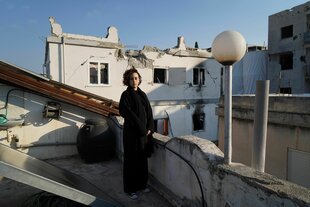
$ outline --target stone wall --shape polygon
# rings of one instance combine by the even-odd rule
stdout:
[[[250,206],[310,206],[310,190],[286,181],[281,180],[269,174],[258,172],[251,168],[239,163],[234,163],[230,165],[223,164],[223,154],[216,145],[209,141],[192,136],[187,136],[176,138],[170,138],[157,134],[154,135],[155,145],[155,152],[149,160],[149,169],[151,185],[156,189],[175,206],[210,206],[214,207],[219,206],[229,206],[233,207]]]
[[[268,118],[266,148],[266,153],[265,172],[269,173],[282,179],[288,179],[289,177],[289,169],[299,171],[288,164],[289,156],[289,151],[293,150],[302,153],[306,156],[310,157],[310,98],[305,96],[294,96],[270,95],[269,99]],[[249,166],[251,166],[252,147],[253,139],[253,132],[255,96],[233,96],[232,107],[232,158],[233,162],[239,162]],[[224,142],[224,111],[223,98],[221,98],[216,112],[219,117],[219,128],[218,132],[219,148],[223,150]],[[303,168],[304,173],[301,175],[299,180],[289,179],[297,183],[305,186],[309,185],[309,178],[310,172],[304,172],[308,168]]]

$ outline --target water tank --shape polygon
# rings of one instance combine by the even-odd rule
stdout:
[[[80,156],[86,163],[90,163],[102,161],[111,159],[115,154],[115,139],[114,135],[109,127],[106,119],[87,119],[80,129],[77,138],[77,146],[78,152]]]

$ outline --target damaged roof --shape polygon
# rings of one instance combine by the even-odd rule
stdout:
[[[67,103],[72,105],[77,106],[86,110],[94,112],[104,116],[115,115],[119,115],[118,102],[75,88],[49,79],[45,77],[9,63],[0,60],[0,82],[10,85],[20,87],[31,91],[41,95],[49,98]]]

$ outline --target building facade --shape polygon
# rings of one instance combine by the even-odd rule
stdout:
[[[116,27],[109,27],[106,38],[63,33],[61,26],[52,19],[51,23],[52,33],[47,39],[46,44],[46,54],[45,63],[47,76],[56,81],[111,99],[115,101],[119,101],[121,93],[126,89],[122,82],[122,76],[126,69],[133,67],[137,68],[142,77],[141,89],[146,92],[150,100],[152,107],[155,121],[156,131],[162,134],[172,136],[171,137],[191,134],[206,139],[213,140],[217,140],[217,117],[215,114],[215,108],[220,96],[221,80],[221,65],[211,58],[211,53],[205,49],[191,48],[186,45],[183,37],[179,37],[177,46],[165,50],[161,50],[155,47],[146,46],[141,50],[125,50],[124,46],[119,40]]]
[[[310,2],[309,2],[269,16],[268,43],[269,56],[268,67],[268,78],[270,81],[270,93],[277,93],[300,94],[310,92]]]

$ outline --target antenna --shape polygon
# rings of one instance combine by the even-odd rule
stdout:
[[[85,60],[85,61],[81,63],[81,67],[82,66],[90,59],[94,57],[94,56],[91,55],[90,57]]]

